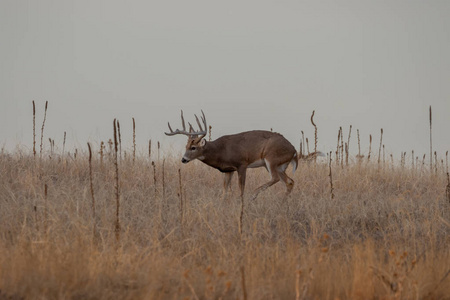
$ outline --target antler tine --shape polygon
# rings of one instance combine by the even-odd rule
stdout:
[[[208,127],[207,126],[206,118],[204,113],[203,110],[201,110],[202,114],[202,120],[205,126],[205,130],[207,130]]]
[[[181,117],[182,121],[183,131],[186,131],[185,123],[183,115],[183,110],[181,110]]]
[[[188,122],[189,126],[189,133],[195,133],[195,131],[192,125],[190,125],[192,124]]]
[[[201,110],[202,114],[203,118],[202,116],[202,122],[203,120],[206,124],[206,118],[204,113],[203,110]]]
[[[199,141],[206,136],[207,132],[207,125],[205,116],[203,111],[202,109],[202,114],[201,118],[204,126],[204,129],[200,123],[199,119],[198,119],[197,115],[195,115],[197,123],[200,129],[200,131],[196,133],[198,134],[197,141]]]
[[[182,132],[178,129],[177,128],[174,132],[172,129],[170,125],[170,122],[168,122],[168,126],[170,131],[170,133],[165,132],[166,135],[171,136],[178,134],[184,134],[186,133]]]
[[[170,125],[170,122],[168,122],[168,126],[170,130],[171,133],[173,133],[173,131]]]
[[[200,129],[200,131],[204,131],[201,125],[197,116],[198,115],[195,115],[196,121]]]

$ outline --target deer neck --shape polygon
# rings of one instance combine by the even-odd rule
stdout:
[[[220,150],[220,145],[218,145],[217,141],[210,141],[206,143],[204,147],[203,154],[199,159],[200,160],[204,163],[208,165],[213,167],[217,167],[219,154]]]

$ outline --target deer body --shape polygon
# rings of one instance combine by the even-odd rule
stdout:
[[[196,119],[201,131],[194,131],[190,123],[190,132],[186,131],[183,114],[181,114],[183,130],[179,130],[173,131],[169,124],[170,133],[166,133],[166,135],[184,134],[189,137],[186,147],[186,151],[182,159],[182,163],[187,163],[195,159],[197,159],[210,166],[224,173],[224,197],[226,197],[234,171],[238,173],[239,184],[242,200],[244,195],[246,172],[247,168],[265,167],[271,175],[271,180],[256,189],[253,199],[262,191],[281,180],[286,184],[286,196],[292,191],[294,181],[286,175],[285,171],[289,164],[292,164],[295,172],[298,161],[297,153],[293,145],[280,134],[261,130],[249,131],[236,134],[223,136],[214,141],[207,142],[204,138],[207,126],[204,114],[202,118],[204,129],[202,127],[196,115]]]
[[[295,170],[297,166],[297,154],[295,148],[280,134],[267,131],[249,131],[237,134],[224,136],[212,142],[205,142],[198,159],[204,163],[224,173],[224,197],[226,197],[229,188],[232,175],[235,170],[238,174],[241,197],[243,197],[245,185],[246,172],[247,168],[253,168],[264,167],[268,170],[272,177],[270,181],[256,190],[253,198],[256,198],[259,192],[276,183],[281,179],[286,185],[288,195],[291,191],[294,183],[285,173],[286,169],[291,162]]]
[[[248,131],[237,134],[223,136],[214,141],[206,142],[198,159],[204,163],[223,172],[230,172],[237,171],[244,166],[249,168],[266,167],[266,159],[286,157],[287,163],[291,162],[296,154],[295,148],[280,134],[267,131]],[[296,167],[298,161],[294,159]],[[279,147],[280,144],[287,147]]]

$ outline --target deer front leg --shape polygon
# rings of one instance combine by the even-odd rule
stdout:
[[[228,195],[228,191],[230,188],[231,180],[233,176],[234,172],[230,172],[228,173],[224,173],[223,179],[224,177],[223,188],[223,200],[226,200]]]
[[[238,179],[240,191],[240,197],[243,198],[244,194],[245,185],[246,177],[246,168],[242,168],[238,169]]]
[[[242,167],[238,169],[238,173],[239,185],[241,193],[240,195],[241,201],[241,209],[239,223],[239,232],[242,236],[243,221],[244,205],[244,191],[245,187],[246,171],[246,167]]]

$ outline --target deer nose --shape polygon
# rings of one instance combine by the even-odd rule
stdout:
[[[190,161],[188,160],[187,160],[183,157],[181,161],[183,163],[187,163]]]

